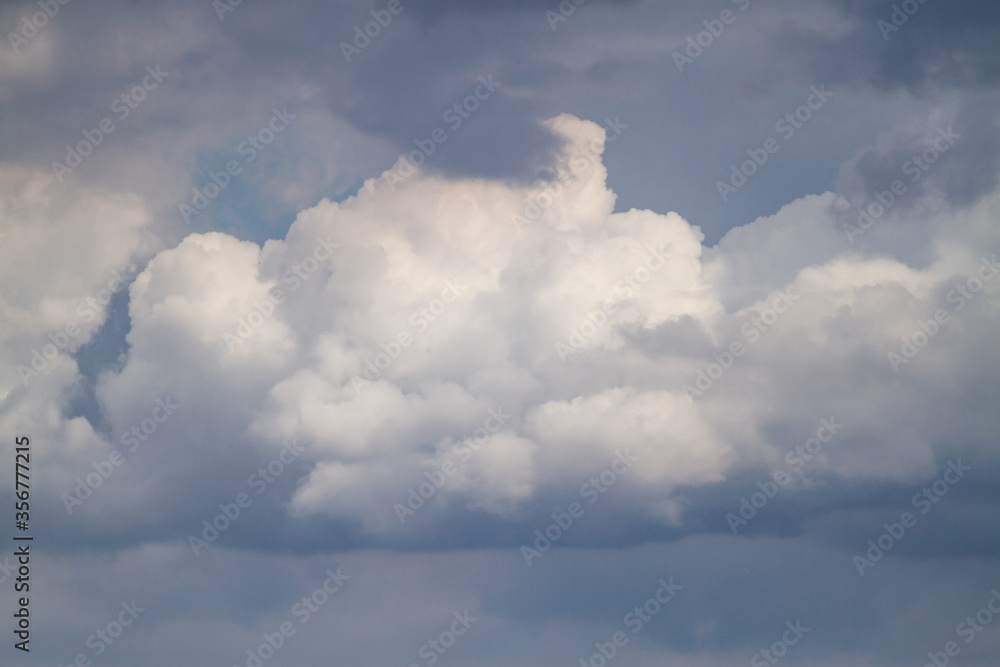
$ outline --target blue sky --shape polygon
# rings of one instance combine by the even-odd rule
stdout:
[[[1000,648],[998,351],[1000,214],[1000,7],[990,2],[809,2],[473,1],[81,3],[49,1],[0,4],[0,340],[0,410],[4,460],[13,468],[15,435],[32,438],[32,652],[3,645],[3,665],[289,665],[680,665],[991,665]],[[1,557],[0,586],[13,585]]]

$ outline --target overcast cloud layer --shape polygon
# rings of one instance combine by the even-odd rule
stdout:
[[[955,1],[482,2],[45,2],[0,3],[0,421],[6,536],[14,537],[14,437],[31,437],[31,653],[16,650],[13,546],[0,555],[5,665],[483,666],[616,665],[988,666],[1000,655],[1000,262],[1000,7],[994,1]]]

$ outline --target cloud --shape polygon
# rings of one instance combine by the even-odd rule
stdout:
[[[339,564],[353,578],[276,659],[309,665],[332,650],[347,664],[407,664],[465,608],[479,620],[445,657],[454,664],[574,664],[623,627],[623,617],[671,576],[685,587],[621,652],[620,664],[718,665],[746,661],[779,639],[788,620],[813,628],[789,657],[809,665],[906,664],[942,645],[996,584],[998,298],[992,258],[999,245],[995,2],[926,3],[885,40],[876,23],[894,10],[889,2],[699,3],[586,2],[553,30],[545,14],[560,3],[413,2],[348,64],[339,45],[385,3],[245,3],[221,20],[206,0],[174,3],[68,4],[20,53],[0,52],[0,146],[0,422],[4,432],[32,437],[32,521],[39,531],[36,565],[38,659],[66,665],[128,600],[146,608],[134,627],[97,659],[104,664],[238,664]],[[802,103],[812,85],[834,93],[829,103],[726,202],[713,185]],[[958,459],[971,468],[862,579],[852,561]],[[278,107],[297,117],[188,225],[179,213]],[[115,129],[73,174],[54,179],[51,165],[104,116],[115,116]],[[673,60],[725,5],[738,15],[682,73]],[[170,76],[120,123],[110,105],[157,64]],[[521,553],[577,502],[585,509],[530,568]],[[13,27],[40,7],[33,0],[2,5],[0,22]],[[986,632],[960,659],[986,665],[997,644]],[[225,529],[195,556],[189,540],[213,521]],[[500,82],[493,94],[475,96],[480,76]],[[478,107],[455,128],[445,110]],[[736,531],[728,516],[757,509]],[[945,151],[939,132],[960,135]]]
[[[483,179],[448,179],[418,170],[399,185],[381,175],[343,203],[325,201],[300,213],[285,239],[260,246],[218,232],[188,235],[176,247],[158,252],[129,288],[129,352],[123,367],[102,373],[95,389],[113,437],[148,416],[154,398],[169,395],[184,406],[183,416],[167,425],[162,444],[130,462],[115,490],[135,499],[135,507],[114,509],[129,524],[154,506],[184,500],[153,533],[184,531],[181,513],[210,510],[246,486],[247,473],[221,473],[226,458],[250,472],[292,439],[306,446],[296,473],[282,477],[263,500],[270,521],[311,521],[318,517],[356,527],[368,542],[418,539],[393,508],[426,481],[436,487],[419,521],[431,526],[458,513],[484,514],[499,525],[531,521],[548,499],[572,497],[579,486],[626,450],[642,462],[617,490],[619,511],[681,529],[702,524],[688,497],[765,465],[775,465],[813,433],[821,417],[842,420],[846,432],[809,467],[809,478],[912,481],[928,477],[949,448],[945,429],[909,412],[914,404],[933,405],[941,369],[960,368],[970,356],[993,357],[987,336],[969,332],[970,322],[997,318],[994,282],[962,313],[946,298],[953,285],[977,271],[978,252],[957,241],[964,232],[953,227],[932,243],[934,261],[918,269],[888,257],[859,254],[836,227],[844,200],[830,193],[794,201],[774,215],[730,232],[715,249],[703,249],[700,232],[676,214],[634,210],[616,214],[601,158],[605,130],[564,114],[545,124],[564,143],[549,180],[521,186]],[[955,317],[918,356],[895,370],[890,355],[942,307]],[[59,483],[72,486],[71,467],[116,445],[83,427],[83,442]],[[989,197],[961,225],[976,230],[998,205]],[[885,421],[885,414],[908,415],[904,424]],[[254,541],[250,526],[233,534]],[[987,247],[996,234],[981,230]],[[490,423],[491,409],[505,416]]]

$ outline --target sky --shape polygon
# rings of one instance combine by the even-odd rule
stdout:
[[[39,0],[0,2],[0,449],[4,515],[0,569],[3,665],[196,667],[731,666],[987,667],[1000,655],[1000,263],[1000,4],[986,0],[731,0],[660,2],[637,0],[389,0],[328,2]],[[17,455],[28,450],[30,493],[18,498]],[[30,543],[26,576],[15,550]]]

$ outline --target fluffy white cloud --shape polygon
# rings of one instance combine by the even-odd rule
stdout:
[[[286,498],[293,516],[319,514],[359,521],[370,533],[392,532],[400,527],[391,507],[424,481],[443,480],[429,505],[513,516],[537,495],[571,492],[625,449],[641,461],[624,486],[630,509],[672,523],[683,522],[684,488],[720,482],[743,468],[781,465],[787,451],[811,436],[822,416],[844,421],[846,430],[809,466],[808,475],[832,474],[854,479],[908,479],[930,473],[944,433],[917,418],[895,425],[886,414],[911,414],[912,404],[932,406],[939,373],[958,374],[971,354],[994,358],[983,330],[969,329],[969,322],[995,323],[997,282],[988,282],[962,313],[945,299],[951,286],[976,271],[976,254],[953,228],[931,243],[936,260],[922,268],[852,249],[835,223],[842,202],[830,193],[794,201],[774,215],[730,232],[717,247],[704,251],[701,232],[677,215],[634,210],[615,214],[602,160],[604,129],[564,114],[546,123],[565,143],[554,167],[554,181],[521,186],[484,180],[447,180],[418,171],[393,187],[379,177],[343,203],[324,201],[300,214],[285,238],[260,246],[220,233],[194,234],[155,256],[130,288],[130,355],[122,370],[102,374],[96,393],[115,432],[148,414],[151,397],[170,394],[186,406],[157,494],[148,489],[143,498],[166,498],[194,482],[180,451],[217,458],[230,445],[272,451],[288,438],[305,443],[308,473]],[[955,316],[911,362],[894,372],[886,356],[942,307]],[[106,266],[135,251],[135,239],[114,244],[102,261],[72,271],[99,276]],[[981,221],[996,213],[997,200],[987,199],[962,223],[987,242],[991,234]],[[72,437],[53,415],[66,445],[97,453],[109,447],[93,432]],[[68,315],[64,304],[35,329]],[[50,391],[74,382],[72,369]]]
[[[52,175],[3,164],[0,170],[0,319],[0,398],[4,402],[0,422],[7,433],[28,433],[37,440],[54,444],[38,450],[36,462],[52,465],[44,483],[70,486],[73,472],[108,450],[105,442],[84,417],[66,419],[67,405],[79,392],[81,378],[73,354],[89,342],[106,322],[110,300],[135,274],[137,264],[152,251],[156,241],[148,234],[149,218],[139,197],[68,186],[58,188]],[[13,448],[13,439],[4,442],[3,449]]]

